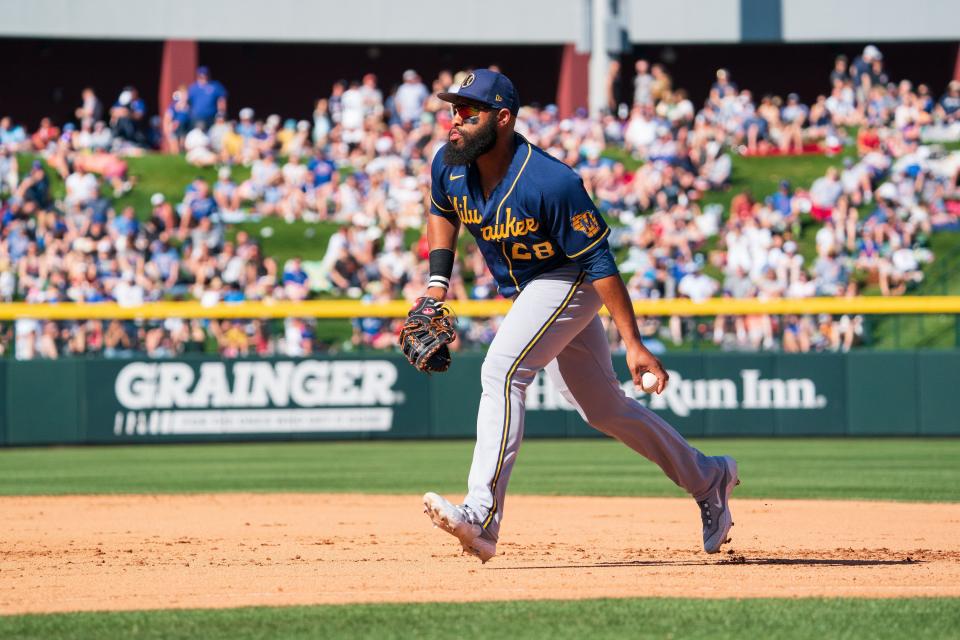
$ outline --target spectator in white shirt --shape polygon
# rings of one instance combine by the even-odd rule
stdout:
[[[368,73],[363,76],[362,83],[359,90],[362,95],[364,108],[365,116],[379,116],[383,110],[383,94],[377,86],[377,76],[372,73]]]
[[[836,168],[831,166],[827,171],[826,175],[816,180],[811,187],[810,194],[812,203],[811,216],[818,221],[823,221],[831,218],[832,210],[843,191],[843,185],[839,178],[839,174]]]
[[[353,144],[359,143],[363,138],[363,128],[367,112],[365,96],[359,82],[353,81],[341,97],[341,124],[343,128],[343,140],[348,143]]]
[[[714,279],[702,272],[699,266],[694,265],[689,273],[682,277],[678,285],[678,292],[682,295],[690,299],[695,302],[702,302],[716,294],[719,288],[718,282]]]
[[[632,110],[630,119],[627,124],[624,136],[624,141],[628,150],[645,157],[648,147],[657,139],[657,126],[651,106],[635,105]]]
[[[204,131],[199,121],[196,126],[188,132],[184,140],[184,147],[186,151],[186,159],[189,163],[199,167],[211,166],[217,162],[217,155],[212,151],[210,138]]]
[[[649,61],[640,58],[635,64],[636,75],[634,79],[634,92],[633,101],[634,105],[641,105],[652,104],[652,94],[654,79],[649,70]]]
[[[409,69],[403,73],[403,84],[398,88],[394,97],[394,104],[397,117],[402,125],[409,126],[418,121],[423,111],[424,103],[429,96],[429,92],[416,71]]]
[[[97,197],[98,189],[98,182],[95,175],[84,170],[83,167],[78,165],[73,172],[66,178],[65,183],[66,194],[65,201],[68,207],[74,205],[84,207]]]

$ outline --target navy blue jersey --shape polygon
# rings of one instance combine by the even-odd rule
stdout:
[[[543,273],[576,261],[591,281],[618,273],[607,240],[609,229],[584,188],[580,177],[566,165],[550,156],[515,133],[516,149],[513,159],[505,175],[488,199],[484,197],[476,166],[446,166],[439,152],[432,164],[431,213],[465,225],[475,238],[502,295],[509,297],[521,290],[528,283]]]

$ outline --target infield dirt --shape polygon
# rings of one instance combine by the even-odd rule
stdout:
[[[64,611],[228,607],[256,605],[664,596],[705,597],[770,597],[837,596],[870,597],[960,596],[960,504],[935,504],[796,500],[734,500],[733,543],[712,557],[701,551],[698,510],[692,499],[511,496],[496,557],[486,565],[460,553],[456,540],[431,526],[417,497],[328,494],[217,494],[209,495],[0,497],[3,528],[0,538],[0,614]]]

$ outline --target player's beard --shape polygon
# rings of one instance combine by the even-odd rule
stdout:
[[[490,118],[486,124],[482,125],[473,133],[468,135],[462,128],[460,132],[461,136],[459,147],[455,146],[453,142],[448,141],[444,148],[443,162],[449,166],[463,166],[473,164],[477,158],[493,149],[496,145],[498,133],[496,118]]]

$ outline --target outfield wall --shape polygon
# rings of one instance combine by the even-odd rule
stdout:
[[[372,355],[301,360],[85,360],[0,362],[0,387],[4,403],[0,416],[0,443],[10,445],[320,439],[472,438],[479,397],[480,354],[457,354],[449,373],[429,377],[415,371],[398,355]],[[960,435],[960,421],[954,405],[960,383],[960,351],[858,352],[847,354],[678,354],[665,358],[672,381],[664,396],[637,395],[626,381],[624,389],[672,422],[685,436],[795,436]],[[598,437],[541,374],[527,395],[526,435],[533,437]],[[629,381],[621,356],[615,361],[620,380]]]

